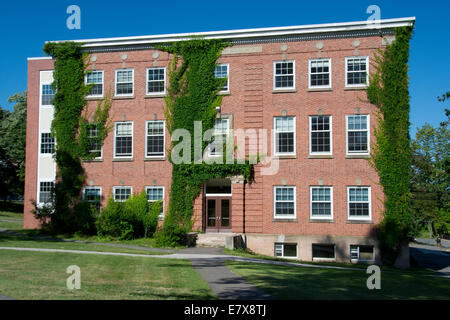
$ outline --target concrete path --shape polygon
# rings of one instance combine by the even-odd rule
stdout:
[[[450,249],[443,247],[438,247],[426,245],[411,243],[410,246],[410,254],[412,258],[416,261],[419,266],[438,272],[443,276],[450,277]]]

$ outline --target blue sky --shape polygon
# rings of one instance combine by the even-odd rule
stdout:
[[[450,90],[450,41],[448,37],[450,26],[448,15],[450,11],[450,1],[373,1],[299,1],[243,1],[228,0],[224,1],[150,1],[124,0],[96,1],[65,0],[48,1],[10,1],[2,3],[0,11],[0,31],[2,42],[0,54],[0,106],[9,110],[13,106],[7,103],[7,98],[17,92],[27,90],[27,57],[43,56],[42,48],[46,40],[66,40],[91,38],[159,34],[281,26],[356,21],[364,21],[370,16],[365,12],[368,6],[377,5],[381,8],[381,19],[416,16],[416,28],[411,44],[410,69],[411,117],[412,133],[426,122],[437,125],[444,119],[445,104],[437,101],[437,97]],[[81,30],[70,30],[66,27],[67,7],[74,4],[81,8]]]

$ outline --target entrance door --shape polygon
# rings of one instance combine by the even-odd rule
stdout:
[[[213,232],[227,231],[231,230],[231,198],[219,197],[206,197],[206,217],[207,221],[206,231]]]

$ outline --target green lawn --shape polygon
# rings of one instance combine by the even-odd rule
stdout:
[[[0,293],[18,299],[149,299],[153,300],[164,299],[211,299],[215,298],[208,286],[197,274],[189,261],[183,260],[151,258],[143,258],[88,255],[64,253],[24,252],[0,250]],[[78,265],[81,270],[81,290],[69,290],[66,286],[66,280],[70,275],[65,273],[69,265]]]
[[[362,270],[339,270],[286,266],[278,266],[263,264],[228,261],[227,264],[231,270],[242,276],[248,281],[264,290],[278,299],[403,299],[450,299],[450,279],[431,277],[422,272],[393,270],[386,271],[382,269],[381,276],[381,290],[367,290],[366,282],[369,274]]]
[[[0,229],[21,230],[23,226],[23,204],[19,202],[6,202],[0,201]]]

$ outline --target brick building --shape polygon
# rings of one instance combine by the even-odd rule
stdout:
[[[273,256],[291,257],[303,260],[378,261],[379,257],[374,229],[382,218],[383,196],[377,174],[368,162],[376,124],[376,107],[363,101],[375,52],[392,41],[395,27],[414,25],[414,18],[380,20],[378,25],[359,22],[197,33],[205,38],[223,38],[234,44],[222,52],[216,71],[216,77],[229,77],[224,89],[222,105],[217,111],[216,134],[229,135],[232,130],[269,130],[267,154],[278,161],[280,168],[273,174],[263,174],[264,164],[258,164],[255,169],[255,181],[249,185],[241,176],[205,182],[204,190],[194,203],[195,228],[206,233],[231,233],[244,235],[248,247],[256,252]],[[165,151],[170,144],[164,121],[164,98],[168,84],[167,71],[170,55],[152,48],[158,43],[188,39],[194,34],[166,35],[82,40],[90,60],[86,82],[94,84],[88,99],[88,109],[93,109],[109,90],[114,94],[111,115],[114,127],[101,148],[92,147],[98,158],[83,163],[88,178],[82,195],[88,200],[101,196],[103,206],[109,196],[120,202],[132,194],[146,189],[149,201],[164,199],[162,218],[167,208],[172,170]],[[52,156],[56,144],[49,132],[54,111],[51,102],[54,93],[51,87],[53,63],[52,58],[28,58],[28,104],[24,228],[36,228],[40,226],[31,213],[31,199],[44,204],[55,181],[56,166]],[[246,152],[251,153],[256,146],[247,140]],[[212,146],[208,154],[213,157],[218,152]],[[96,131],[94,126],[89,134],[95,137]]]

